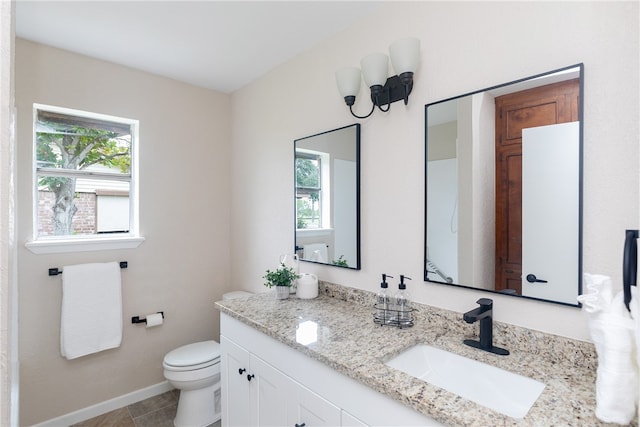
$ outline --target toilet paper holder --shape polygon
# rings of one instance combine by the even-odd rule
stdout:
[[[134,316],[131,318],[131,322],[132,324],[147,323],[147,319],[146,318],[142,318],[141,320],[140,316]],[[164,319],[164,312],[162,311],[156,312],[160,314],[161,314],[163,319]]]

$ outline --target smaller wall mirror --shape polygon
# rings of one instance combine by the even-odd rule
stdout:
[[[360,124],[356,124],[294,140],[295,214],[295,251],[300,260],[360,270]]]
[[[581,290],[582,260],[582,107],[583,65],[572,66],[426,105],[426,209],[425,280],[575,306]]]

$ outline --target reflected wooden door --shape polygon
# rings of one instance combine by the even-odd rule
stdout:
[[[496,291],[510,291],[522,295],[521,277],[522,273],[522,129],[569,122],[580,120],[578,114],[579,78],[513,93],[496,98],[496,231]]]

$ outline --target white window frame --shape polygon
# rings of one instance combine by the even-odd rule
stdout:
[[[320,201],[320,225],[316,228],[297,228],[297,219],[296,222],[296,231],[303,234],[310,234],[315,232],[332,230],[331,217],[331,174],[330,165],[331,159],[329,153],[299,148],[295,150],[303,155],[299,157],[305,157],[304,155],[313,156],[317,157],[320,163],[320,189],[319,193]],[[297,218],[297,211],[296,213],[296,220]]]
[[[131,119],[84,111],[35,103],[33,107],[32,172],[32,239],[25,244],[26,248],[35,254],[94,251],[101,250],[128,249],[135,248],[145,241],[139,232],[139,185],[138,181],[139,121]],[[70,236],[38,236],[38,189],[36,139],[36,125],[38,110],[85,118],[114,122],[129,125],[131,129],[131,161],[129,197],[129,204],[130,228],[128,232],[110,234],[106,235],[102,234]]]

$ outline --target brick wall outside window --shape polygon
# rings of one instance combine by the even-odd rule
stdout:
[[[76,234],[96,234],[96,193],[83,193],[76,193],[75,203],[78,209],[73,218],[73,228]],[[38,222],[40,236],[48,236],[53,235],[53,225],[51,219],[52,211],[51,211],[54,201],[54,193],[49,191],[39,191]]]

